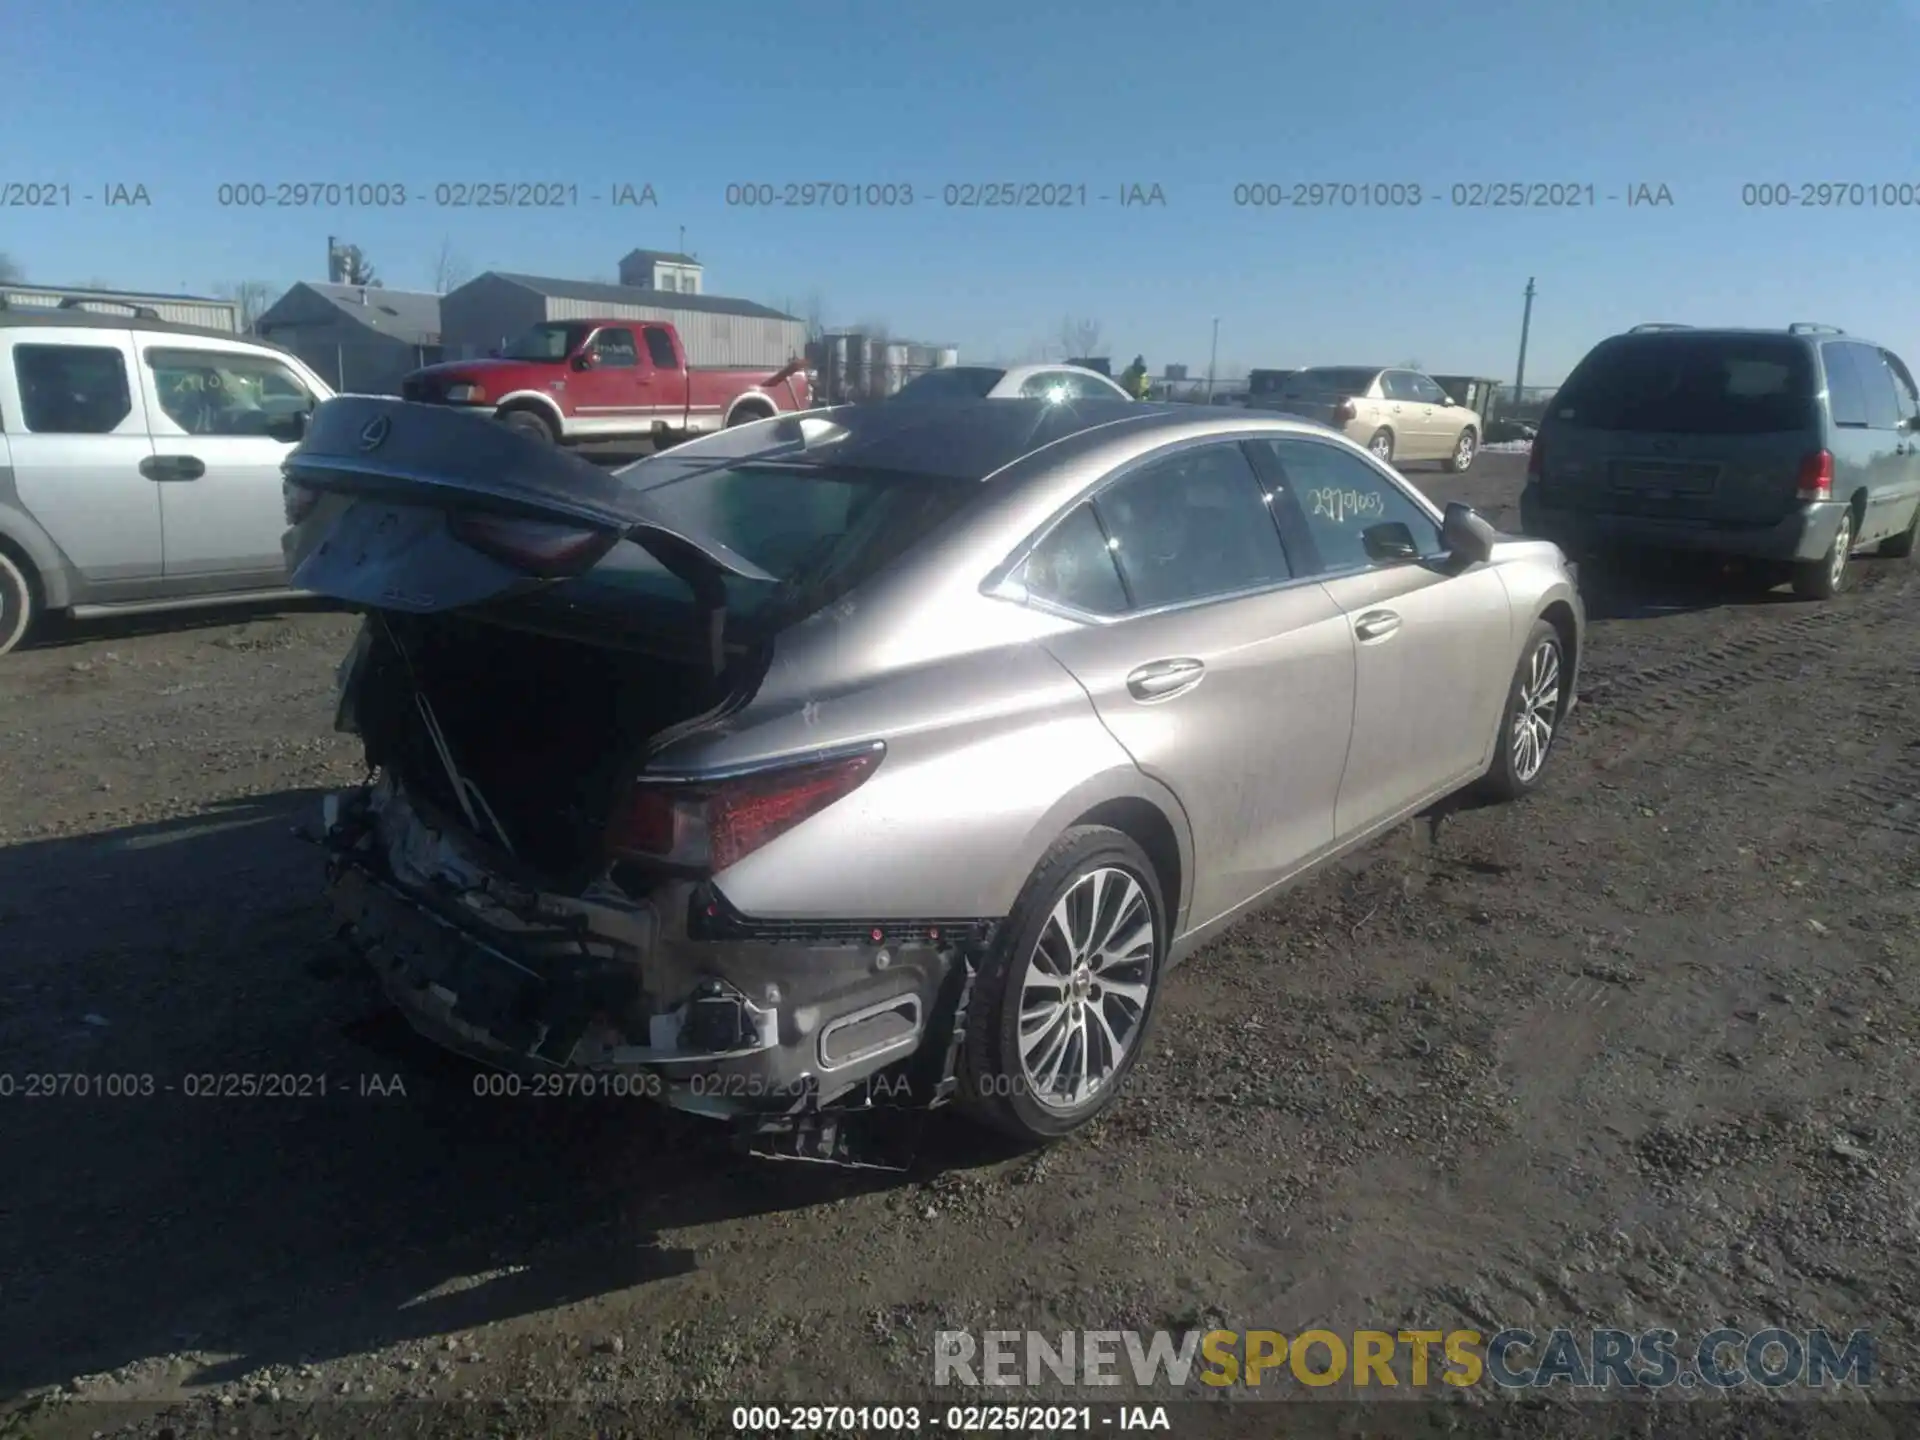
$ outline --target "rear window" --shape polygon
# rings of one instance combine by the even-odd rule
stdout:
[[[1283,383],[1295,372],[1270,370],[1254,370],[1249,373],[1248,393],[1253,396],[1266,396],[1280,393]]]
[[[1814,372],[1806,346],[1784,338],[1666,335],[1606,340],[1583,360],[1556,395],[1550,413],[1554,418],[1582,428],[1605,431],[1677,434],[1757,434],[1810,429],[1814,423]]]
[[[911,400],[978,399],[985,398],[1005,374],[1005,370],[977,367],[947,367],[930,371],[908,382],[897,393],[898,398]]]
[[[790,623],[829,605],[894,563],[954,517],[983,491],[978,481],[846,467],[751,463],[696,472],[646,489],[644,498],[666,521],[687,535],[719,542],[775,577],[779,584],[729,579],[729,604],[736,612],[777,623]],[[684,597],[685,588],[637,544],[625,541],[575,586],[596,589],[610,586]]]
[[[1290,397],[1315,395],[1363,396],[1371,389],[1379,371],[1348,368],[1303,369],[1288,377],[1284,382],[1282,394]]]

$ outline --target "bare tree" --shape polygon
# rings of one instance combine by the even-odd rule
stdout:
[[[1103,338],[1103,327],[1098,321],[1068,316],[1062,320],[1059,332],[1059,343],[1064,347],[1067,358],[1084,358],[1098,355]]]
[[[450,240],[443,240],[434,264],[433,290],[443,295],[465,283],[472,275],[471,266],[453,250]]]
[[[373,267],[360,247],[354,244],[336,245],[330,258],[331,278],[335,283],[378,288],[384,283],[377,278]]]
[[[14,284],[22,282],[25,277],[19,265],[6,253],[0,251],[0,283]]]
[[[248,280],[235,282],[223,282],[213,287],[215,296],[234,302],[237,307],[240,329],[249,332],[271,303],[273,286],[264,280]]]

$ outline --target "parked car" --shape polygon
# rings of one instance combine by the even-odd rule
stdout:
[[[462,407],[490,414],[520,434],[551,443],[636,440],[665,444],[811,406],[812,375],[798,358],[781,368],[690,366],[677,328],[669,322],[618,319],[540,322],[492,358],[441,363],[410,373],[402,382],[402,396],[410,401]]]
[[[1604,340],[1585,357],[1557,393],[1534,440],[1521,505],[1523,528],[1573,547],[1609,546],[1694,550],[1790,564],[1793,590],[1807,598],[1829,598],[1843,586],[1851,553],[1871,544],[1890,557],[1910,556],[1920,533],[1920,397],[1910,370],[1892,350],[1827,326],[1796,324],[1783,331],[1647,326]]]
[[[281,463],[302,433],[311,408],[334,393],[314,372],[285,350],[238,334],[165,323],[150,309],[127,317],[76,309],[0,307],[0,655],[10,651],[49,612],[81,617],[208,605],[289,595],[282,551]]]
[[[451,412],[351,397],[323,406],[289,466],[289,555],[298,583],[368,612],[342,685],[338,725],[361,736],[378,781],[328,797],[324,825],[334,905],[411,1023],[439,1042],[498,1067],[579,1067],[675,1106],[764,1128],[949,1097],[1015,1135],[1042,1140],[1075,1131],[1113,1103],[1139,1055],[1167,970],[1279,890],[1464,785],[1513,799],[1535,788],[1575,695],[1584,613],[1563,555],[1550,543],[1500,535],[1465,505],[1440,511],[1364,450],[1323,428],[1280,417],[1121,401],[853,405],[739,428],[612,472]]]
[[[1091,369],[1062,365],[1027,365],[1018,367],[950,366],[928,371],[907,382],[891,399],[909,403],[1013,398],[1049,400],[1055,402],[1089,400],[1133,400],[1114,380]]]
[[[1440,461],[1449,472],[1460,473],[1471,468],[1484,432],[1481,415],[1457,402],[1433,378],[1411,370],[1370,367],[1313,367],[1294,372],[1278,381],[1277,391],[1261,400],[1262,407],[1321,421],[1362,444],[1383,462]]]

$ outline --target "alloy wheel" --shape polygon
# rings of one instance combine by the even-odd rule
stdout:
[[[1139,1037],[1151,990],[1157,945],[1152,908],[1139,882],[1125,870],[1105,866],[1076,879],[1055,905],[1030,956],[1021,988],[1018,1041],[1023,1077],[1035,1101],[1052,1110],[1078,1108],[1110,1081]]]
[[[1840,524],[1833,543],[1833,555],[1830,568],[1830,578],[1833,588],[1838,589],[1848,562],[1852,540],[1852,522],[1850,512],[1841,517]]]
[[[1384,433],[1375,437],[1371,447],[1372,453],[1383,461],[1391,460],[1392,448],[1391,437]]]
[[[1521,686],[1518,706],[1514,716],[1511,741],[1514,775],[1523,784],[1531,783],[1545,763],[1560,705],[1561,673],[1559,647],[1551,641],[1544,641],[1534,650]]]
[[[1456,444],[1455,463],[1458,469],[1464,471],[1470,466],[1475,454],[1475,445],[1471,434],[1463,433]]]

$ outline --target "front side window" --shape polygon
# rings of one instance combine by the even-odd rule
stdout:
[[[1291,569],[1256,474],[1237,443],[1222,442],[1185,449],[1148,463],[1099,493],[1094,502],[1134,608],[1145,609],[1225,595],[1291,579]]]
[[[246,353],[157,347],[146,350],[146,362],[153,378],[162,413],[184,434],[215,436],[268,437],[290,416],[312,410],[315,400],[289,368],[271,357]]]
[[[1108,539],[1090,504],[1081,504],[1049,533],[1024,562],[1020,578],[1030,592],[1038,598],[1101,617],[1121,614],[1128,608],[1127,595]]]
[[[1433,558],[1445,552],[1439,525],[1392,481],[1362,458],[1332,444],[1291,438],[1264,441],[1300,511],[1325,571],[1334,572],[1374,565],[1364,539],[1368,528],[1389,523],[1405,524],[1421,557]]]
[[[605,368],[635,368],[638,363],[638,356],[632,330],[624,328],[607,328],[599,331],[593,340],[593,349],[598,365]]]
[[[1445,391],[1439,384],[1428,377],[1416,373],[1408,375],[1408,380],[1415,398],[1424,403],[1439,405],[1447,404],[1449,397]]]
[[[111,434],[132,411],[131,396],[124,355],[118,348],[54,344],[20,344],[13,347],[15,372],[22,401],[23,419],[27,432],[59,434]]]

